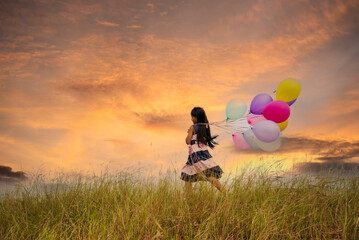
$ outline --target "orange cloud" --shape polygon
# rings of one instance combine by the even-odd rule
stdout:
[[[131,29],[138,29],[143,28],[139,25],[129,25],[127,26],[126,27],[126,28]]]
[[[332,67],[326,69],[326,64],[338,65],[338,59],[349,54],[339,51],[331,58],[323,52],[335,51],[334,41],[338,41],[337,47],[354,45],[347,38],[355,38],[357,26],[354,21],[358,7],[357,1],[334,2],[326,1],[315,3],[308,1],[276,1],[269,3],[264,1],[232,2],[220,5],[209,2],[207,8],[197,8],[197,3],[178,3],[174,5],[164,2],[159,3],[137,2],[130,3],[110,1],[106,4],[65,1],[55,6],[53,1],[43,1],[33,8],[16,1],[6,4],[2,12],[4,19],[0,26],[5,36],[0,43],[1,114],[7,116],[1,120],[4,129],[0,134],[1,150],[10,166],[21,159],[29,166],[32,161],[39,165],[44,164],[69,168],[96,165],[96,161],[110,162],[116,166],[132,164],[134,160],[144,164],[154,159],[162,161],[184,147],[185,132],[190,124],[190,110],[195,106],[204,106],[211,122],[224,119],[226,103],[233,97],[243,98],[249,104],[253,97],[260,92],[272,93],[282,79],[290,76],[299,79],[302,85],[302,94],[294,106],[286,135],[325,133],[324,137],[349,136],[355,139],[358,133],[356,123],[358,96],[356,78],[346,77],[337,82],[339,72]],[[150,143],[159,148],[161,156],[154,154]],[[348,68],[343,64],[343,70],[355,75],[358,71]],[[340,93],[328,99],[335,89],[341,89]],[[334,133],[331,128],[334,124],[341,128]],[[158,10],[158,14],[151,14],[147,8]],[[23,134],[19,131],[8,129],[23,129]],[[354,55],[352,60],[354,64],[357,60]]]

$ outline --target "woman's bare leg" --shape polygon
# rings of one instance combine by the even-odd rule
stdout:
[[[188,181],[185,182],[185,187],[186,197],[189,198],[191,197],[192,189],[192,183]]]
[[[227,191],[220,183],[217,178],[213,177],[208,177],[209,180],[211,184],[217,188],[217,189],[223,193],[227,193]]]

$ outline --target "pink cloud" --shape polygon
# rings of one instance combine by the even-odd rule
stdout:
[[[96,23],[102,25],[112,27],[118,27],[121,26],[117,23],[116,23],[105,21],[96,20]]]

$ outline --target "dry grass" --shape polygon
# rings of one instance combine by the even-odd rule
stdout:
[[[325,178],[319,179],[315,184],[306,177],[299,177],[286,181],[279,181],[262,174],[239,175],[229,184],[225,185],[229,191],[228,195],[223,195],[207,183],[199,183],[195,185],[192,199],[186,200],[183,192],[184,184],[177,176],[166,175],[159,181],[139,179],[131,175],[121,173],[116,176],[103,175],[90,181],[79,178],[75,180],[67,180],[60,177],[50,190],[47,185],[38,180],[33,182],[30,187],[21,187],[17,190],[0,197],[0,239],[359,239],[358,227],[359,223],[359,178],[338,179],[331,183]]]

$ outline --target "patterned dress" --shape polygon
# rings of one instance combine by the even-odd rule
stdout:
[[[181,179],[185,181],[195,182],[197,181],[206,180],[200,175],[204,174],[207,178],[212,176],[218,179],[222,176],[223,171],[218,164],[214,161],[212,156],[208,150],[208,146],[200,142],[198,148],[197,139],[198,125],[193,125],[195,133],[192,137],[190,144],[188,145],[189,151],[188,159],[185,165],[181,171]]]

